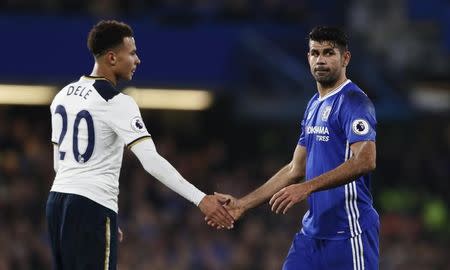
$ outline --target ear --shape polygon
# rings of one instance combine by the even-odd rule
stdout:
[[[350,51],[346,50],[344,53],[343,58],[343,67],[347,67],[350,61],[351,57],[351,55]]]
[[[117,57],[115,53],[112,51],[108,51],[106,54],[106,58],[109,64],[113,66],[115,66],[117,61]]]

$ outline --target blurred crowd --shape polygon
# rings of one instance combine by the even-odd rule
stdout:
[[[124,234],[124,241],[119,246],[119,270],[131,269],[216,270],[222,269],[245,270],[272,270],[280,268],[294,235],[298,230],[306,205],[297,205],[286,215],[276,215],[264,204],[245,215],[231,231],[218,231],[207,226],[197,208],[147,174],[130,151],[126,151],[120,179],[119,222]],[[444,125],[438,120],[405,124],[380,125],[378,132],[378,166],[373,181],[374,196],[381,218],[381,270],[450,269],[449,251],[448,208],[440,212],[441,222],[443,214],[445,224],[427,223],[427,213],[422,212],[424,201],[417,197],[443,198],[445,207],[449,201],[449,143],[450,127]],[[183,117],[181,112],[172,112],[172,119],[159,112],[143,112],[144,120],[156,143],[158,151],[178,169],[184,177],[207,193],[218,191],[240,196],[261,184],[290,159],[298,134],[295,126],[279,127],[237,125],[230,121],[215,122],[210,119],[223,116],[211,112],[199,113],[199,116]],[[0,111],[0,210],[0,270],[31,270],[50,269],[51,260],[45,218],[45,201],[54,176],[52,161],[48,108],[2,107]],[[397,189],[408,191],[410,195],[402,195]],[[414,132],[422,127],[430,132]],[[407,134],[401,131],[406,128],[413,128]],[[412,197],[416,199],[408,204]],[[172,121],[172,125],[164,124]]]
[[[376,1],[246,0],[43,0],[39,1],[17,0],[0,0],[0,11],[5,14],[64,15],[121,18],[142,18],[183,25],[194,22],[227,21],[234,23],[251,20],[259,22],[269,20],[273,23],[330,23],[347,26],[358,42],[372,51],[379,62],[384,64],[383,72],[389,83],[404,91],[405,97],[410,89],[406,80],[448,79],[449,62],[442,51],[442,33],[434,21],[412,22],[408,12],[408,1]],[[245,215],[231,231],[218,231],[207,226],[197,208],[147,174],[130,151],[126,149],[120,178],[119,223],[124,233],[124,241],[119,246],[119,270],[169,269],[176,270],[272,270],[280,268],[294,235],[298,231],[306,204],[297,205],[286,215],[277,216],[264,204]],[[379,119],[377,138],[377,168],[373,176],[373,190],[375,205],[381,216],[380,255],[380,270],[450,270],[450,208],[450,128],[448,115],[412,112],[413,116],[402,120]],[[143,117],[160,153],[188,180],[207,193],[216,191],[240,196],[260,185],[290,159],[298,136],[298,123],[256,123],[241,122],[238,116],[230,116],[232,108],[225,108],[226,112],[211,112],[193,113],[144,111]],[[45,218],[45,203],[54,176],[48,107],[15,107],[1,106],[0,112],[0,270],[32,270],[51,269],[51,260]],[[366,69],[369,75],[378,74],[365,53],[358,56],[355,50],[355,69]],[[362,88],[380,91],[387,88],[374,83],[382,81],[377,77]],[[256,76],[254,87],[261,91],[264,76]],[[282,87],[274,87],[278,94]],[[290,40],[282,45],[293,45]]]
[[[262,1],[246,0],[171,0],[167,1],[157,0],[148,1],[142,0],[66,0],[62,1],[52,0],[37,1],[15,0],[7,0],[0,3],[0,9],[12,12],[21,11],[38,12],[42,14],[58,14],[62,13],[71,14],[87,14],[97,17],[130,16],[135,16],[153,17],[165,22],[172,22],[185,23],[190,21],[219,20],[247,20],[267,18],[290,22],[300,22],[306,14],[308,3],[313,1],[303,0],[266,0]]]

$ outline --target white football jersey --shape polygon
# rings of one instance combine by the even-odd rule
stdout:
[[[52,143],[59,145],[59,155],[58,168],[51,191],[76,194],[86,197],[116,212],[118,211],[119,177],[123,154],[124,146],[130,146],[142,139],[150,137],[142,119],[137,104],[131,97],[121,93],[113,87],[111,83],[104,78],[84,76],[78,81],[70,84],[63,88],[55,97],[51,105],[52,135]]]

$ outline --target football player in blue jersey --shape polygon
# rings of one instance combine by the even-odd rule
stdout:
[[[370,189],[371,181],[370,172],[376,168],[376,120],[374,106],[365,93],[346,77],[346,70],[351,58],[346,34],[340,29],[333,27],[316,27],[309,33],[309,49],[307,56],[311,72],[316,82],[317,92],[308,103],[301,122],[300,135],[292,160],[261,186],[243,197],[238,199],[226,194],[218,194],[229,201],[227,208],[236,220],[246,211],[268,200],[273,212],[284,214],[295,204],[307,199],[309,207],[302,220],[302,227],[295,236],[283,266],[284,270],[304,269],[361,270],[369,270],[378,269],[379,251],[379,216],[374,208]],[[208,223],[214,227],[215,223],[209,220]]]
[[[88,46],[95,59],[92,73],[64,87],[55,97],[51,105],[52,139],[54,146],[54,167],[56,175],[47,200],[46,213],[53,259],[53,270],[117,269],[117,243],[121,236],[117,221],[119,185],[119,179],[124,147],[128,147],[137,157],[146,171],[167,186],[197,206],[204,214],[224,227],[231,228],[233,224],[233,218],[222,206],[223,201],[216,195],[207,195],[183,178],[172,165],[159,154],[141,116],[139,109],[133,98],[122,93],[115,88],[119,80],[131,80],[140,60],[137,55],[135,42],[132,29],[126,24],[115,21],[102,21],[93,27],[88,36]]]

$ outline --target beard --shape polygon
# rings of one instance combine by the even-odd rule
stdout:
[[[318,75],[314,70],[312,73],[313,77],[315,78],[316,82],[322,85],[322,86],[329,87],[334,85],[337,81],[339,77],[339,75],[336,71],[334,72],[328,70],[328,74],[324,75]]]

